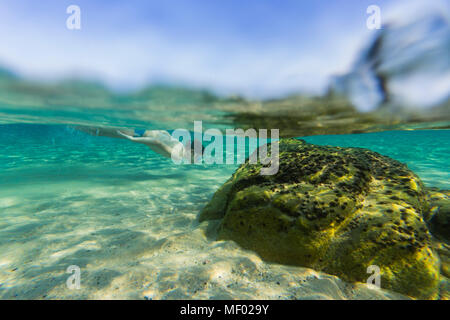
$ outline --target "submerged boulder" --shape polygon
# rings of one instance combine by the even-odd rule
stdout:
[[[399,162],[366,149],[317,146],[295,139],[281,139],[279,143],[280,157],[278,174],[271,176],[260,175],[262,164],[244,163],[216,193],[201,213],[200,220],[222,219],[218,233],[218,240],[234,240],[244,248],[254,250],[265,260],[285,264],[308,267],[338,276],[347,281],[366,281],[371,274],[366,273],[369,265],[380,267],[381,287],[419,298],[437,298],[439,289],[439,259],[431,246],[431,237],[424,220],[424,215],[429,212],[428,196],[419,178],[404,165]]]
[[[430,213],[428,219],[431,232],[447,243],[450,243],[450,190],[444,190],[440,191],[434,190],[430,190],[429,197],[430,197],[431,207]]]
[[[450,190],[438,190],[432,189],[429,193],[431,208],[427,220],[430,230],[437,240],[435,243],[435,248],[439,255],[441,262],[441,273],[442,277],[441,295],[441,299],[450,300],[450,220]]]

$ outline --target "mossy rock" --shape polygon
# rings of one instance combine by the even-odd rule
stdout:
[[[366,149],[317,146],[295,139],[282,139],[279,143],[280,156],[278,173],[271,176],[260,175],[261,163],[254,164],[244,163],[216,193],[201,213],[200,220],[222,219],[218,233],[218,240],[234,240],[244,248],[255,251],[265,260],[278,263],[308,267],[338,276],[347,281],[365,282],[370,275],[366,272],[369,265],[378,265],[381,271],[381,287],[418,298],[433,299],[439,297],[439,259],[431,245],[431,236],[424,220],[424,215],[429,212],[429,198],[420,179],[404,165],[399,162]]]
[[[430,212],[427,218],[428,223],[430,227],[430,231],[436,236],[445,242],[450,243],[450,190],[430,190],[429,195],[431,206]]]

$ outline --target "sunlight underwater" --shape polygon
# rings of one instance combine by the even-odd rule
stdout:
[[[0,295],[1,299],[92,298],[177,299],[181,298],[254,299],[350,299],[359,298],[382,299],[403,298],[398,294],[369,288],[362,284],[349,284],[336,277],[305,268],[266,263],[253,252],[242,249],[233,241],[214,241],[215,221],[198,223],[198,214],[216,191],[232,174],[239,165],[174,165],[171,160],[160,157],[145,146],[116,139],[90,136],[64,125],[40,125],[11,124],[0,126],[1,143],[0,166],[2,173],[0,192]],[[446,130],[403,131],[348,135],[306,137],[306,141],[317,144],[369,148],[405,163],[430,187],[449,189],[449,157],[450,131]],[[66,287],[67,269],[71,264],[81,267],[81,290],[70,290]]]

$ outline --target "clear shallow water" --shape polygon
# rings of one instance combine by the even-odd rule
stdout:
[[[50,294],[54,287],[64,287],[65,267],[74,264],[91,271],[87,276],[95,292],[139,262],[138,255],[145,253],[150,255],[156,242],[178,233],[194,230],[198,212],[212,194],[234,170],[234,166],[225,166],[218,168],[199,166],[174,166],[170,159],[164,159],[144,146],[123,140],[100,137],[93,137],[65,126],[8,125],[0,127],[1,145],[0,166],[1,170],[0,191],[0,298],[41,298]],[[128,281],[124,289],[131,288]],[[52,297],[62,297],[59,292]],[[81,297],[87,297],[84,290]]]
[[[275,271],[250,254],[242,252],[234,245],[208,241],[199,231],[197,215],[220,185],[224,183],[236,169],[238,165],[176,165],[154,153],[145,146],[123,140],[90,136],[66,126],[13,124],[0,126],[0,269],[0,298],[141,298],[148,296],[155,298],[259,298],[289,298],[293,293],[287,289],[272,289],[269,279],[257,278],[265,272],[276,275],[274,280],[294,272],[290,269]],[[335,136],[318,136],[303,138],[311,143],[344,146],[366,147],[408,164],[429,187],[449,188],[449,171],[450,131],[445,130],[429,131],[407,131]],[[83,271],[83,289],[75,292],[67,291],[65,269],[70,265],[78,265]],[[239,276],[224,278],[228,270],[241,270]],[[196,293],[189,291],[193,286],[200,286]],[[211,287],[200,285],[211,280]],[[227,286],[236,283],[233,290]]]

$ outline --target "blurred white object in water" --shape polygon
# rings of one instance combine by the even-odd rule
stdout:
[[[450,88],[450,32],[449,5],[439,2],[439,6],[413,7],[406,7],[388,20],[376,34],[370,44],[359,55],[350,72],[333,78],[330,88],[332,92],[348,97],[353,104],[361,111],[370,111],[381,105],[400,106],[418,109],[425,109],[433,106],[449,98]]]

